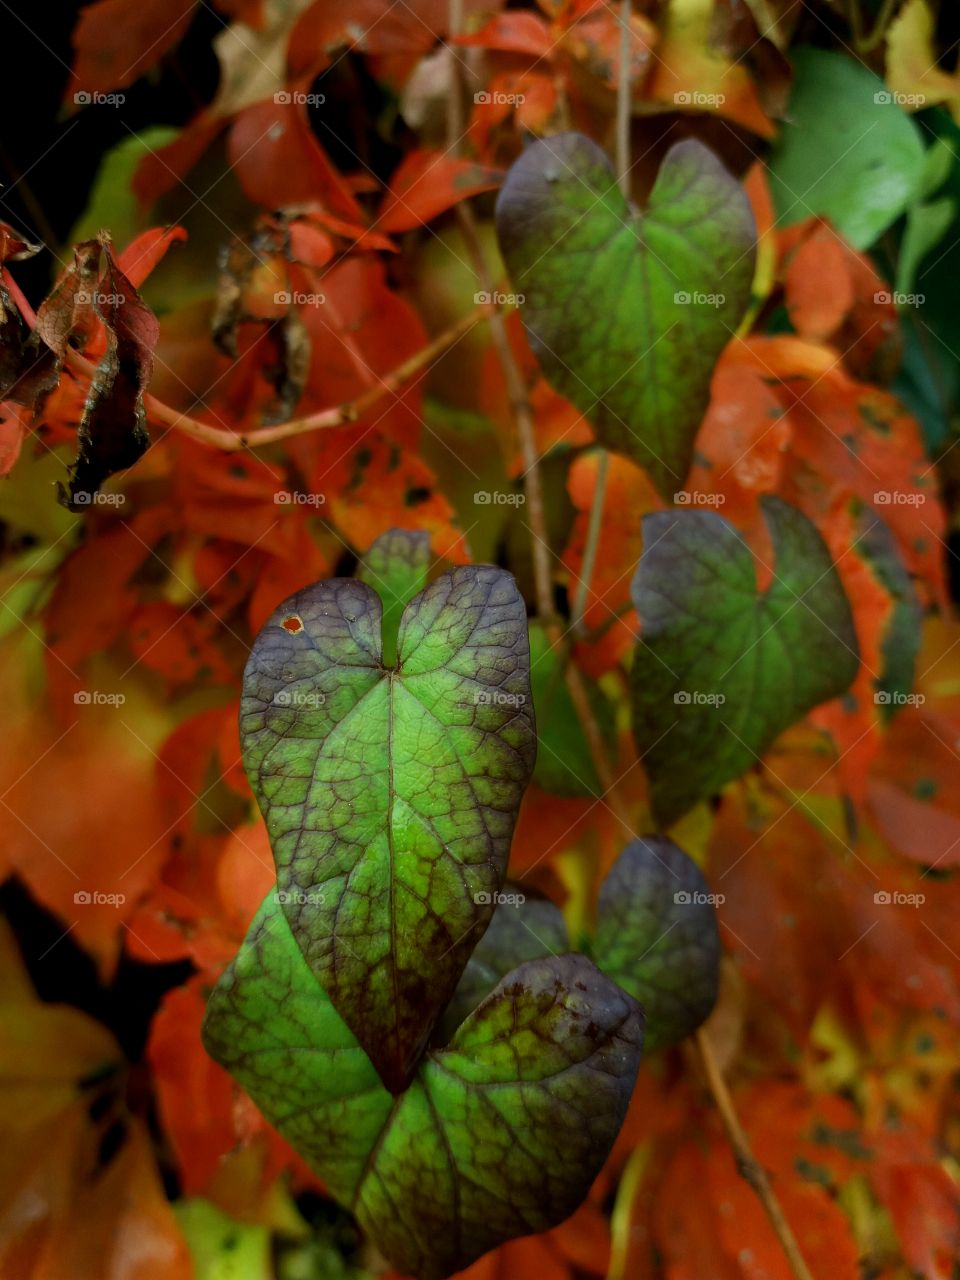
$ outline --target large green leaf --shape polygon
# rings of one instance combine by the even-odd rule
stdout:
[[[647,1051],[678,1042],[693,1032],[713,1010],[719,985],[720,944],[715,911],[716,895],[712,895],[700,869],[682,849],[666,838],[650,837],[629,842],[600,886],[593,958],[602,971],[638,1000],[646,1013],[645,1046]]]
[[[634,733],[651,780],[654,812],[665,826],[748,768],[782,731],[816,705],[842,693],[857,675],[859,657],[850,606],[827,548],[812,523],[798,510],[771,496],[761,500],[774,550],[773,578],[766,590],[759,591],[754,558],[735,527],[714,512],[668,510],[644,518],[644,551],[631,588],[641,627],[632,670]]]
[[[278,1130],[306,1157],[336,1197],[349,1206],[393,1265],[424,1280],[450,1274],[505,1239],[550,1228],[571,1213],[589,1189],[619,1131],[634,1084],[641,1049],[643,1017],[636,1003],[580,955],[534,960],[514,969],[461,1025],[447,1047],[427,1052],[409,1089],[393,1098],[307,965],[275,898],[269,895],[242,947],[209,998],[203,1039],[210,1054],[232,1073]]]
[[[513,164],[498,198],[496,218],[503,255],[517,293],[524,296],[519,312],[547,378],[591,420],[602,443],[646,466],[661,493],[668,496],[683,487],[696,434],[708,402],[711,374],[720,352],[733,333],[749,299],[754,263],[755,227],[747,196],[713,153],[696,139],[679,142],[667,152],[645,210],[627,204],[605,154],[587,137],[570,132],[535,142]]]
[[[866,249],[908,208],[923,178],[924,149],[919,128],[902,110],[882,81],[861,63],[841,52],[807,47],[793,51],[794,82],[786,117],[769,160],[771,192],[780,224],[796,223],[813,214],[824,216],[858,249]]]
[[[407,605],[399,624],[396,666],[381,659],[381,598],[365,583],[341,579],[317,583],[281,604],[259,635],[247,662],[241,708],[241,732],[245,766],[268,826],[285,910],[303,954],[392,1090],[402,1090],[490,915],[504,875],[517,809],[534,765],[535,742],[525,607],[510,574],[490,566],[468,566],[442,574]]]

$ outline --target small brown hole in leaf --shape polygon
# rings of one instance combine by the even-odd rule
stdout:
[[[297,615],[291,615],[282,620],[281,626],[291,634],[296,634],[300,632],[305,628],[301,618]]]

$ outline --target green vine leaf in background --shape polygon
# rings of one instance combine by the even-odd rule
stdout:
[[[862,64],[837,51],[803,47],[793,51],[794,82],[785,121],[770,158],[770,187],[780,225],[789,225],[817,213],[827,219],[857,249],[867,249],[902,214],[914,198],[923,179],[924,151],[921,132],[912,119],[900,110],[883,81]]]
[[[632,667],[634,733],[651,779],[653,808],[659,821],[667,826],[749,768],[783,730],[819,704],[846,691],[858,671],[859,653],[850,606],[828,549],[815,527],[800,511],[775,497],[760,500],[775,552],[771,583],[759,591],[755,559],[734,525],[711,511],[658,512],[644,518],[644,551],[631,588],[641,627]]]
[[[451,569],[410,600],[398,624],[395,666],[384,661],[381,598],[367,583],[343,579],[317,583],[283,603],[258,635],[246,667],[240,714],[244,762],[270,834],[285,912],[307,960],[392,1090],[405,1088],[432,1029],[490,915],[503,880],[517,810],[534,765],[535,739],[525,607],[510,573],[483,565]],[[381,563],[377,573],[396,584],[401,569]],[[387,628],[395,622],[395,589],[388,596]]]
[[[645,1052],[665,1047],[685,1039],[709,1016],[717,999],[721,949],[715,909],[719,895],[712,894],[701,870],[685,851],[669,839],[653,836],[632,841],[620,853],[599,888],[595,936],[583,942],[600,971],[640,1002],[645,1014]],[[525,898],[517,886],[509,886],[487,930],[470,959],[441,1025],[448,1036],[511,969],[529,959],[566,953],[571,947],[563,914],[551,901]]]
[[[350,1207],[393,1265],[424,1280],[449,1275],[504,1240],[549,1228],[566,1218],[582,1200],[603,1163],[623,1122],[640,1059],[643,1019],[638,1004],[580,955],[531,960],[508,973],[460,1026],[448,1045],[425,1055],[411,1086],[393,1098],[305,961],[274,893],[262,905],[240,950],[210,996],[204,1026],[204,1042],[211,1055],[231,1072],[277,1129],[306,1157],[337,1198]]]
[[[698,866],[681,848],[666,838],[650,837],[629,842],[610,870],[599,891],[594,958],[601,970],[641,1003],[647,1017],[645,1043],[647,1052],[685,1039],[708,1017],[716,1002],[719,984],[721,948],[715,910],[716,900]]]
[[[694,438],[707,408],[712,370],[748,304],[754,266],[755,222],[744,190],[707,146],[688,139],[669,149],[644,209],[632,208],[622,195],[606,154],[587,137],[571,132],[540,140],[528,147],[509,171],[497,203],[497,229],[504,258],[521,302],[519,312],[546,377],[591,420],[601,443],[643,465],[664,497],[682,488],[691,460]]]

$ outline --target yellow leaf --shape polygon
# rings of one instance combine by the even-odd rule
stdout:
[[[946,73],[937,67],[937,55],[933,46],[934,19],[926,0],[908,0],[887,32],[886,80],[897,101],[905,110],[914,111],[940,103],[947,104],[956,122],[960,123],[960,75]]]

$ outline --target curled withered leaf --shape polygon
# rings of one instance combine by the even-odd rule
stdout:
[[[149,445],[143,394],[152,372],[154,348],[160,334],[158,321],[116,263],[110,243],[104,242],[105,267],[92,295],[93,308],[107,329],[107,349],[95,372],[85,404],[78,433],[78,448],[68,492],[60,486],[60,501],[71,510],[83,510],[108,476],[132,466],[143,454]]]
[[[31,332],[12,296],[5,280],[0,275],[0,400],[9,400],[33,410],[57,382],[58,368],[52,354],[35,332]],[[42,248],[25,240],[8,224],[0,222],[0,269],[8,262],[22,261],[35,255]]]

